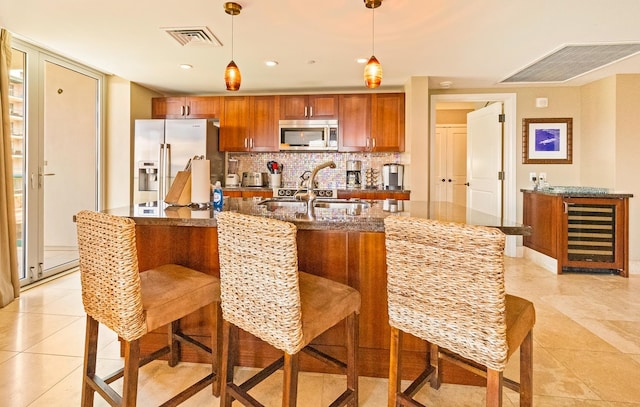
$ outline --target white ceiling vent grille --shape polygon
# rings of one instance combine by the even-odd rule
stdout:
[[[625,43],[619,44],[577,45],[568,45],[554,52],[502,81],[502,83],[560,82],[564,82],[579,76],[617,62],[640,52],[640,43]]]
[[[201,45],[218,47],[222,46],[222,44],[211,31],[208,27],[187,27],[183,28],[161,28],[165,31],[179,43],[183,46],[188,45]]]

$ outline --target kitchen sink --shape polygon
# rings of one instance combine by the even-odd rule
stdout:
[[[370,204],[364,201],[343,199],[327,199],[317,198],[314,203],[314,208],[337,209],[347,210],[347,213],[352,214],[359,214],[364,209],[368,208]],[[302,210],[306,210],[306,201],[297,199],[285,198],[271,198],[262,201],[258,204],[265,206],[268,210],[272,211],[280,207],[291,208],[298,208]]]

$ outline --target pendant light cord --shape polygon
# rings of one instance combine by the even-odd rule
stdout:
[[[374,40],[375,34],[375,8],[372,8],[372,55],[375,55],[375,38]]]
[[[232,55],[231,59],[233,62],[234,58],[234,16],[232,13]]]

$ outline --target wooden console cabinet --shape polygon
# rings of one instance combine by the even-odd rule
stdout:
[[[627,278],[629,269],[628,258],[628,199],[631,194],[602,194],[598,196],[586,194],[549,194],[523,190],[523,224],[533,227],[531,235],[523,238],[523,245],[557,260],[557,273],[560,274],[564,271],[614,271]]]

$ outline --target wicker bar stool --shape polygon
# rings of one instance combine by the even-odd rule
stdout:
[[[302,351],[324,362],[346,369],[347,388],[334,402],[331,406],[357,406],[358,400],[357,352],[358,342],[358,323],[361,299],[359,292],[351,287],[317,276],[298,271],[296,235],[296,226],[290,223],[277,220],[222,211],[217,217],[221,283],[221,305],[223,317],[223,351],[222,372],[226,375],[222,389],[221,406],[229,407],[234,399],[245,405],[256,406],[262,405],[247,392],[282,366],[284,371],[282,406],[296,406],[299,355]],[[285,352],[283,356],[240,385],[233,382],[233,373],[238,327]],[[325,331],[346,319],[346,338],[347,364],[310,346],[311,341]]]
[[[502,406],[502,385],[520,393],[520,406],[532,406],[532,331],[535,321],[535,309],[530,301],[504,293],[504,233],[494,228],[459,224],[407,217],[391,216],[385,219],[389,322],[391,326],[391,340],[388,406],[423,406],[412,398],[428,379],[433,388],[439,388],[442,378],[441,362],[445,359],[487,379],[486,406]],[[402,332],[407,332],[430,343],[430,365],[402,392],[400,385]],[[520,346],[520,383],[503,377],[503,371],[509,358]]]
[[[168,353],[169,366],[175,366],[179,362],[180,343],[195,345],[196,349],[209,353],[212,359],[212,373],[165,402],[162,406],[175,406],[211,384],[213,395],[218,396],[220,392],[219,370],[221,354],[221,320],[219,279],[179,265],[168,264],[140,273],[138,267],[135,233],[135,224],[132,219],[89,211],[81,211],[76,216],[83,306],[87,315],[82,396],[82,406],[93,406],[95,392],[99,393],[112,406],[136,406],[138,374],[138,368]],[[124,368],[103,377],[97,377],[96,372],[98,330],[99,324],[103,324],[119,335],[124,344]],[[211,348],[180,331],[179,319],[203,307],[208,307],[211,318]],[[139,341],[143,335],[165,325],[168,327],[168,345],[141,359]],[[122,394],[118,394],[109,384],[123,377]]]

